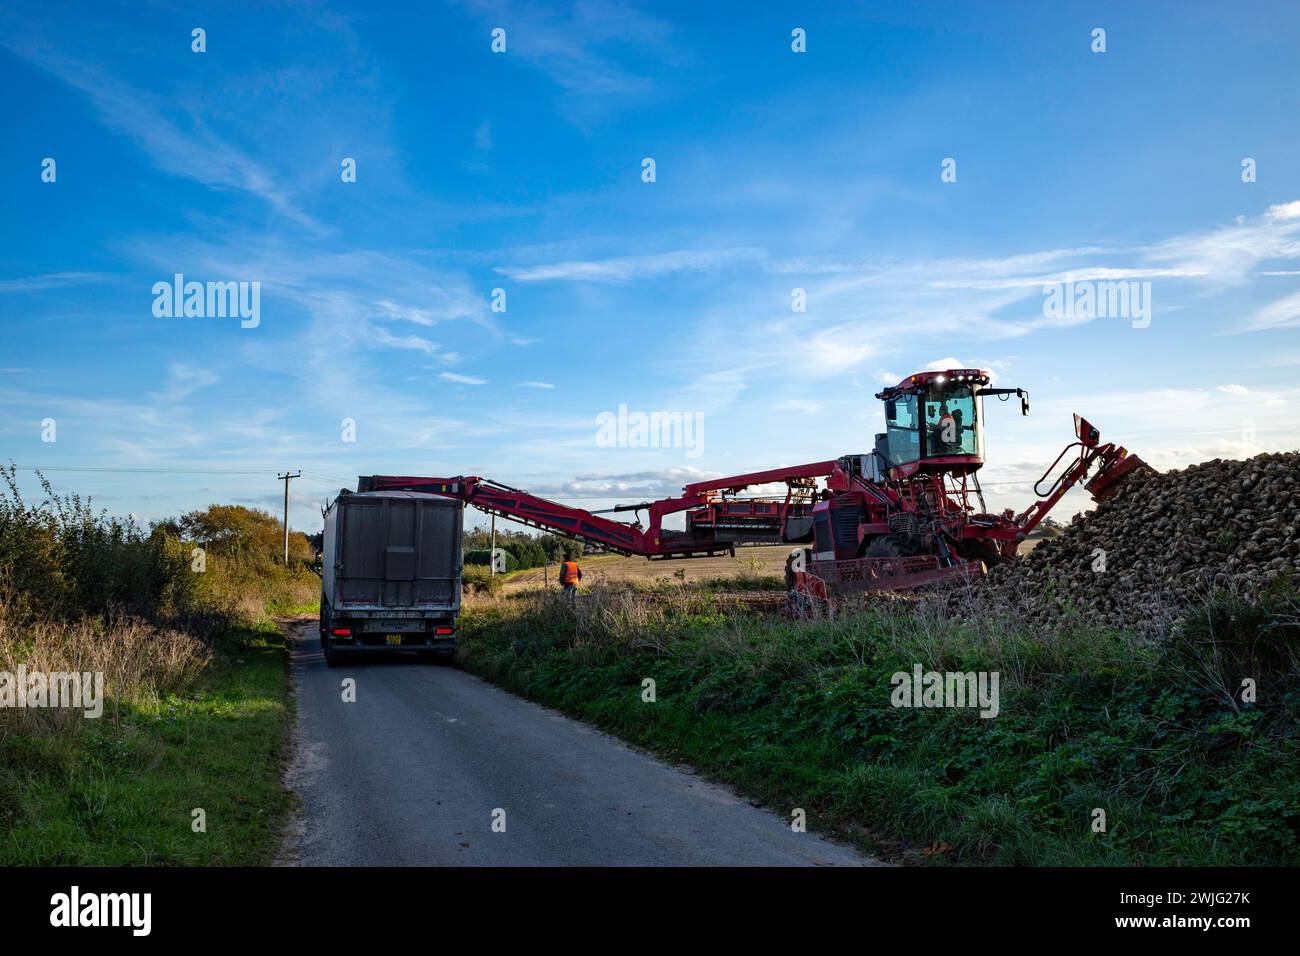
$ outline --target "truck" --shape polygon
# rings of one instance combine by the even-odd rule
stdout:
[[[429,660],[449,660],[454,652],[461,597],[463,504],[457,500],[427,494],[393,490],[353,493],[343,489],[325,511],[323,543],[317,569],[321,577],[320,640],[326,663],[334,668],[351,656],[410,650]]]

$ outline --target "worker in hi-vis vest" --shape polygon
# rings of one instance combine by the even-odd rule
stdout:
[[[576,561],[566,554],[560,566],[559,580],[564,590],[565,597],[572,601],[576,600],[577,586],[582,577],[582,572]]]

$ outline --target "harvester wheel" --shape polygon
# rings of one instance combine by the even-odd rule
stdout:
[[[786,560],[785,567],[785,582],[786,590],[792,592],[795,588],[796,583],[794,566],[796,552],[792,551]],[[802,549],[803,565],[805,570],[809,568],[811,564],[811,549]]]
[[[1003,555],[996,542],[988,540],[965,541],[966,556],[972,559],[981,560],[989,570],[997,565],[1013,559],[1008,558]]]
[[[831,610],[827,603],[813,596],[792,589],[787,592],[785,611],[788,616],[801,620],[816,619],[831,616]]]
[[[896,536],[890,535],[881,535],[872,539],[865,552],[864,557],[875,558],[892,558],[902,556],[902,549]]]

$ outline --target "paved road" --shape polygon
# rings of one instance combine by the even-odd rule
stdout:
[[[304,801],[301,829],[287,852],[286,862],[313,865],[872,865],[876,862],[810,833],[794,834],[785,819],[751,805],[722,788],[635,751],[601,732],[500,690],[457,669],[397,656],[327,668],[312,630],[298,626],[293,665],[298,695],[299,723],[289,780]],[[356,680],[356,702],[344,704],[340,685],[347,676]],[[493,832],[493,813],[504,809],[505,832]]]

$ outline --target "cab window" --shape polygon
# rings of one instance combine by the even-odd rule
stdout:
[[[897,466],[917,461],[920,457],[920,436],[917,414],[918,403],[916,394],[905,394],[886,403],[886,410],[889,462],[890,466]]]
[[[924,405],[924,428],[926,439],[926,457],[980,454],[977,415],[977,402],[971,388],[965,385],[931,385],[926,391]]]

